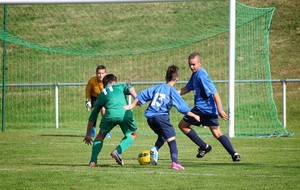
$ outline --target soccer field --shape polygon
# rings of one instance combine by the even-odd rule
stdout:
[[[275,138],[238,137],[230,139],[242,158],[242,162],[233,162],[230,157],[220,143],[211,136],[203,136],[203,139],[212,145],[213,150],[201,159],[196,159],[197,147],[178,130],[177,140],[179,151],[179,160],[186,170],[178,171],[170,169],[171,161],[167,144],[159,151],[159,161],[157,166],[148,165],[144,166],[138,164],[137,156],[140,151],[151,148],[156,138],[144,123],[139,129],[140,133],[134,145],[123,154],[125,166],[118,166],[110,156],[110,152],[119,142],[122,137],[120,130],[117,126],[111,133],[112,138],[106,140],[98,161],[99,167],[93,168],[88,166],[92,146],[85,145],[82,141],[85,128],[72,130],[56,129],[16,130],[9,130],[1,134],[0,142],[1,146],[0,152],[1,156],[0,163],[0,189],[123,189],[231,189],[300,189],[299,154],[299,140],[296,136]],[[196,128],[197,134],[208,133],[208,128]]]
[[[26,89],[22,88],[15,93],[19,96],[8,96],[12,100],[6,106],[10,105],[12,112],[6,115],[5,122],[9,122],[4,132],[0,132],[0,190],[21,189],[57,189],[62,190],[97,189],[133,190],[138,189],[167,189],[190,190],[195,189],[214,190],[249,189],[253,190],[262,189],[283,190],[300,189],[300,126],[299,122],[300,106],[300,83],[289,83],[287,87],[287,130],[295,134],[293,136],[276,138],[240,137],[230,138],[231,142],[241,156],[241,162],[232,162],[231,158],[219,142],[214,139],[207,128],[194,128],[203,139],[213,147],[212,151],[199,160],[196,156],[198,147],[182,134],[176,126],[179,120],[173,123],[177,133],[177,143],[179,151],[179,161],[186,169],[179,171],[170,169],[171,163],[168,145],[164,145],[159,153],[159,161],[157,166],[148,165],[144,166],[138,164],[137,156],[141,151],[153,147],[156,137],[147,125],[146,121],[142,114],[138,115],[144,119],[138,123],[139,134],[134,144],[122,155],[125,163],[123,167],[116,164],[114,159],[110,158],[110,152],[119,142],[122,137],[120,130],[117,126],[111,133],[112,138],[105,140],[103,148],[98,158],[99,167],[93,168],[88,166],[92,147],[84,144],[83,139],[85,132],[87,115],[70,113],[75,107],[87,114],[84,107],[85,99],[77,105],[70,104],[65,111],[71,122],[60,119],[63,124],[57,129],[50,123],[42,119],[44,115],[52,119],[55,117],[36,108],[42,104],[46,110],[54,110],[52,100],[47,97],[54,91],[42,88],[42,95],[39,100],[33,93],[33,88]],[[299,0],[282,1],[284,0],[272,1],[243,0],[239,2],[258,7],[277,7],[272,22],[270,40],[270,59],[272,79],[278,79],[299,78],[299,38]],[[8,64],[9,83],[14,83],[26,73],[33,73],[40,65],[35,64],[31,71],[29,66],[17,67],[23,64],[30,55],[13,46],[8,51],[19,50],[22,54],[13,54],[9,51],[9,59],[10,63],[14,60],[18,65]],[[49,75],[55,78],[55,69],[64,70],[56,64],[42,64],[44,72],[35,72],[39,75],[29,77],[30,81]],[[281,118],[282,86],[274,83],[272,95],[276,103],[279,117]],[[78,73],[74,72],[74,76],[63,75],[62,81],[66,76],[70,78],[88,76],[85,72]],[[26,22],[20,22],[21,32],[27,27]],[[227,122],[221,125],[224,134],[227,130]],[[24,116],[28,120],[27,124],[19,118]],[[80,63],[86,62],[88,58],[78,59]],[[149,72],[143,69],[140,73],[145,75]],[[31,22],[40,26],[47,23]],[[84,66],[83,71],[93,70]],[[74,98],[62,99],[67,102]],[[37,112],[42,115],[33,114],[32,110]],[[79,91],[74,88],[71,93]],[[66,28],[66,32],[73,28]],[[40,52],[33,52],[36,56]],[[66,56],[67,60],[74,60]],[[134,68],[137,72],[141,68]],[[37,56],[34,61],[41,58]],[[160,77],[157,73],[153,76]],[[80,90],[80,95],[85,96]],[[170,115],[173,120],[175,115]],[[27,99],[23,102],[23,96]],[[34,36],[34,32],[29,34]]]

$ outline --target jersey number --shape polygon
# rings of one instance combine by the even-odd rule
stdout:
[[[158,107],[162,105],[162,103],[166,97],[166,95],[164,94],[156,93],[151,104],[151,106],[158,106]]]
[[[113,89],[112,86],[110,86],[108,87],[109,91],[111,91],[112,93]],[[104,90],[103,88],[103,92],[106,96],[107,92],[106,87]]]

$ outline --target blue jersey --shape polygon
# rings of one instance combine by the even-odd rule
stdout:
[[[173,105],[180,113],[185,114],[187,114],[191,109],[188,105],[182,98],[175,88],[173,86],[166,84],[159,84],[146,89],[141,91],[137,96],[137,99],[142,103],[140,104],[145,104],[146,102],[151,101],[148,107],[145,112],[145,116],[146,118],[150,118],[163,114],[168,114],[169,116],[169,112]]]
[[[216,105],[214,99],[213,95],[218,92],[205,69],[201,68],[195,73],[194,72],[185,87],[188,90],[194,90],[194,104],[197,109],[202,113],[204,114],[218,116],[218,113]]]

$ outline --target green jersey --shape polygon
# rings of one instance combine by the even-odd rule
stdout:
[[[106,86],[100,94],[99,94],[92,112],[89,118],[89,121],[95,121],[102,107],[106,108],[105,109],[105,113],[102,118],[106,118],[123,117],[125,114],[126,110],[123,109],[123,106],[128,105],[127,98],[126,100],[126,95],[130,95],[129,90],[132,86],[125,84],[115,84],[117,85]]]

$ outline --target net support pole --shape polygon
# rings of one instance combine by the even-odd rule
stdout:
[[[235,114],[234,109],[235,103],[234,105],[235,93],[235,34],[236,8],[236,1],[234,0],[229,0],[230,2],[229,13],[229,28],[230,26],[229,33],[229,77],[228,102],[229,107],[228,110],[228,125],[229,137],[233,137],[235,136],[234,127],[234,116]]]
[[[58,97],[58,84],[55,84],[55,121],[56,129],[60,128],[59,127],[59,109],[58,105],[59,107],[58,100],[59,100]]]
[[[285,129],[286,127],[286,80],[282,80],[282,115],[283,125]]]
[[[2,132],[4,132],[5,126],[5,108],[6,90],[6,68],[7,70],[6,65],[6,29],[7,11],[7,5],[4,5],[4,9],[3,26],[3,68],[2,73],[3,71],[2,86]]]

